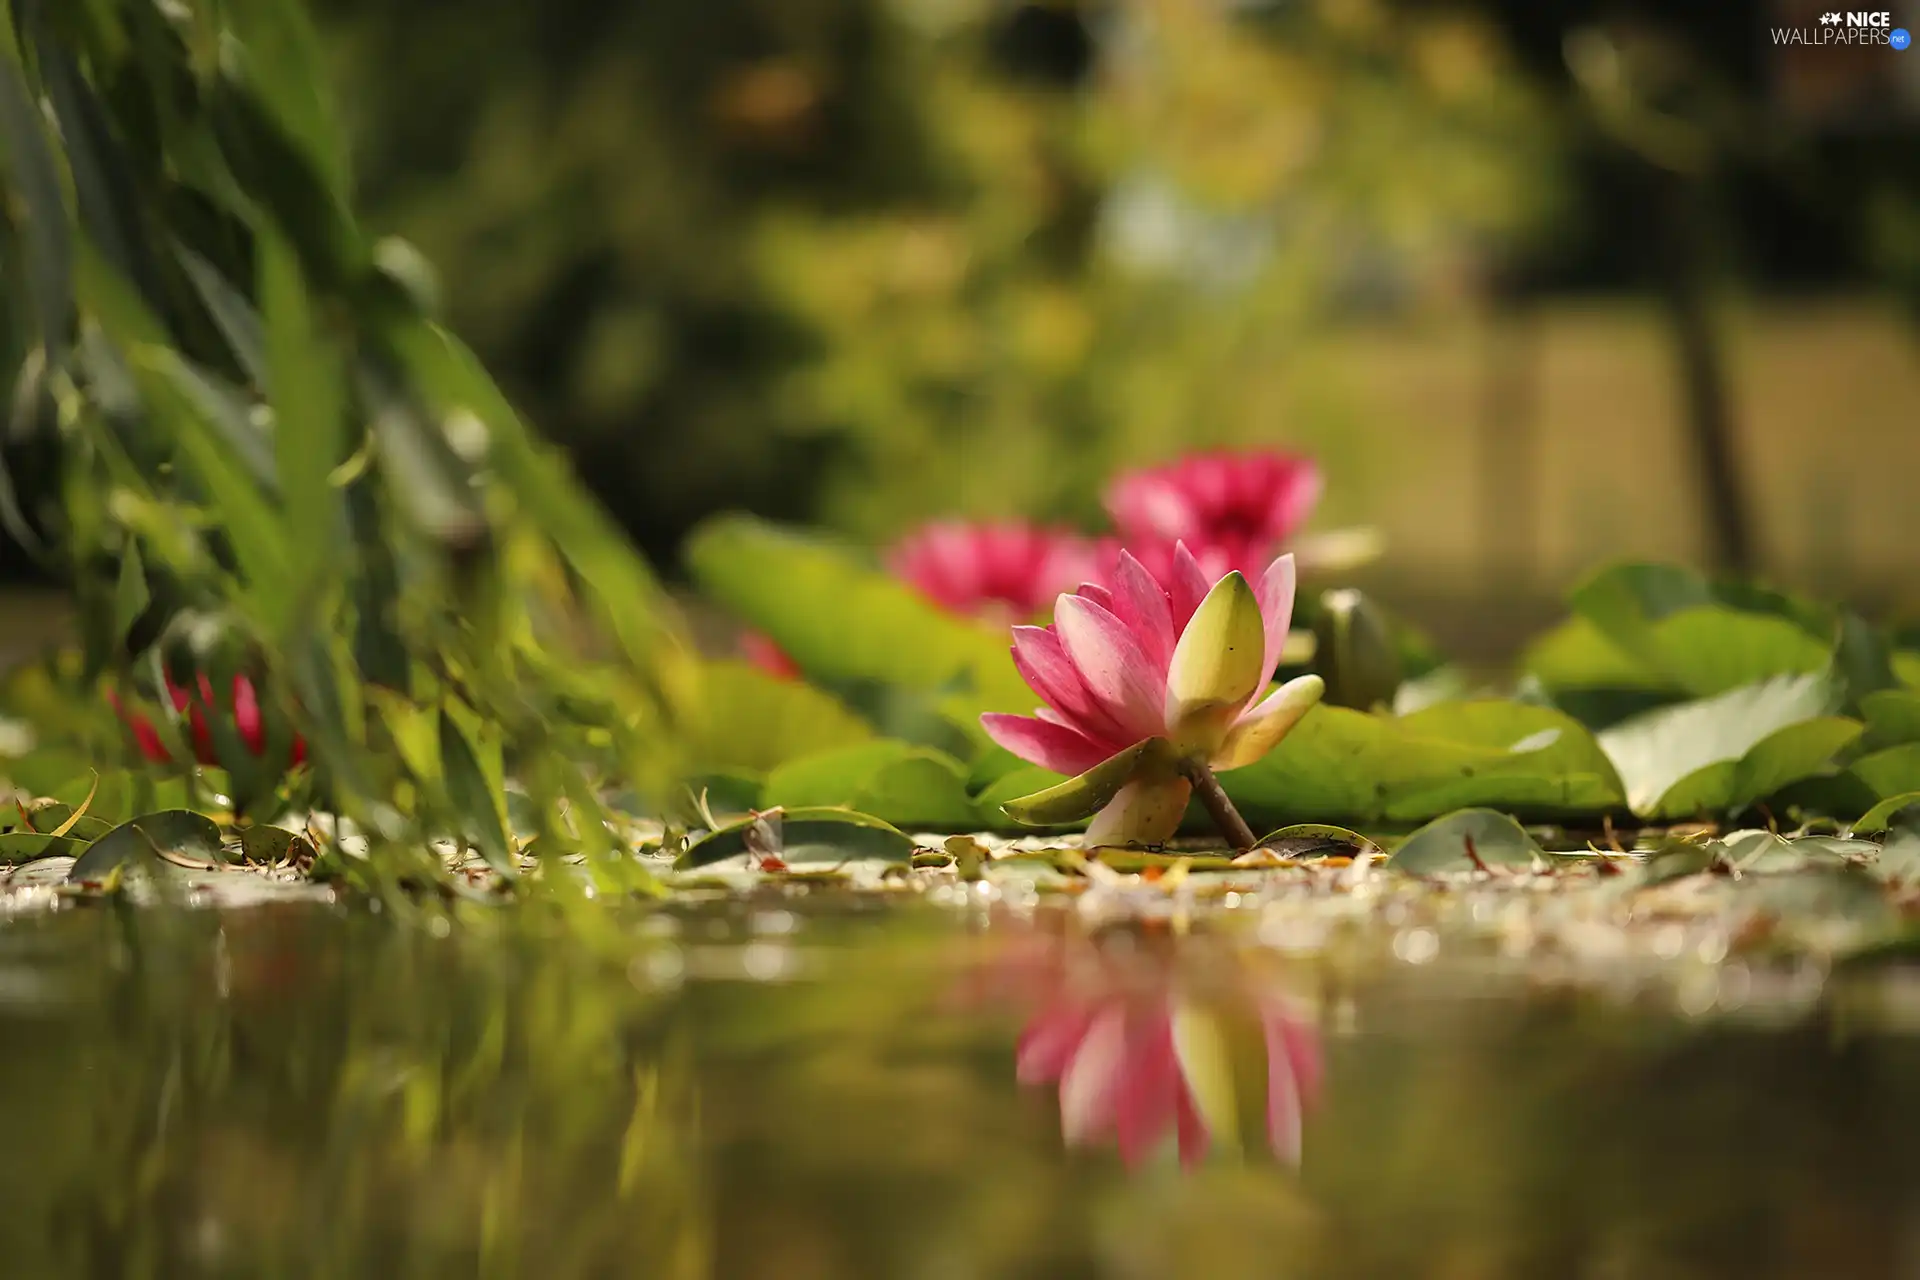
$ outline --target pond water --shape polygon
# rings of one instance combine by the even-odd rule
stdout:
[[[1660,977],[1591,981],[1508,965],[1424,931],[1346,947],[1293,948],[1249,914],[1095,924],[1069,905],[964,899],[935,905],[794,892],[666,909],[482,909],[454,918],[310,902],[216,911],[100,904],[16,918],[0,926],[1,1249],[9,1275],[974,1277],[979,1276],[1893,1276],[1920,1272],[1920,1089],[1912,987],[1900,973],[1697,966]]]

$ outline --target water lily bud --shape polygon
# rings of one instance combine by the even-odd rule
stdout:
[[[1390,703],[1402,679],[1402,666],[1389,621],[1383,611],[1361,592],[1346,588],[1323,593],[1321,615],[1315,625],[1317,666],[1326,683],[1324,702],[1364,710],[1381,703]]]

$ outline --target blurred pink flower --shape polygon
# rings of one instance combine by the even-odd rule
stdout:
[[[231,707],[221,707],[215,700],[210,678],[204,672],[196,676],[198,698],[186,688],[168,681],[168,693],[176,712],[187,715],[189,734],[197,762],[207,767],[220,764],[205,709],[210,707],[224,717],[230,717],[241,743],[251,755],[260,756],[266,751],[266,729],[254,684],[247,676],[238,674],[233,677]],[[118,716],[129,729],[142,756],[155,763],[168,763],[172,758],[153,723],[144,713],[126,708],[116,693],[109,689],[107,698]],[[306,754],[304,741],[296,734],[292,741],[290,765],[303,764]]]
[[[1318,676],[1302,676],[1260,701],[1276,667],[1291,619],[1297,575],[1291,554],[1272,561],[1253,590],[1237,570],[1210,579],[1184,545],[1177,543],[1164,585],[1126,551],[1119,554],[1110,587],[1088,585],[1057,600],[1052,626],[1014,626],[1012,651],[1016,667],[1044,704],[1033,717],[994,713],[981,716],[986,734],[1013,754],[1048,769],[1074,776],[1150,738],[1166,738],[1182,756],[1221,770],[1241,767],[1266,755],[1319,698],[1324,686]],[[1181,775],[1130,780],[1089,829],[1089,841],[1156,843],[1170,837],[1185,810],[1191,784]]]
[[[737,642],[740,655],[743,660],[767,674],[782,680],[799,680],[802,674],[800,667],[771,637],[756,631],[745,631],[740,634]]]
[[[926,524],[900,540],[886,558],[892,572],[942,608],[958,614],[1027,618],[1037,616],[1056,595],[1098,575],[1102,557],[1099,545],[1074,533],[1021,523],[988,524],[943,521]]]
[[[1306,457],[1271,451],[1221,452],[1191,455],[1166,466],[1125,473],[1110,486],[1105,502],[1125,545],[1159,577],[1170,571],[1175,543],[1184,541],[1204,571],[1214,576],[1235,568],[1250,576],[1293,536],[1317,504],[1324,480],[1316,464]]]

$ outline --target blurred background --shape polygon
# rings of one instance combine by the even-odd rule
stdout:
[[[1100,483],[1117,468],[1211,445],[1273,444],[1317,454],[1330,476],[1317,526],[1378,525],[1389,552],[1364,580],[1467,656],[1497,654],[1554,613],[1559,591],[1594,562],[1623,555],[1687,559],[1899,612],[1920,598],[1920,346],[1920,52],[1779,44],[1775,29],[1817,25],[1821,5],[1720,0],[1060,0],[318,0],[369,223],[413,243],[432,264],[441,307],[537,425],[571,449],[589,482],[655,561],[670,567],[685,531],[713,511],[738,507],[882,542],[935,513],[1097,522]]]

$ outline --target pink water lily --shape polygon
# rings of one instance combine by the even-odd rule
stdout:
[[[1098,575],[1102,554],[1098,544],[1070,532],[1022,523],[982,524],[941,520],[922,526],[897,543],[886,559],[892,572],[942,608],[961,615],[1030,618],[1039,614],[1056,594]]]
[[[1173,545],[1184,541],[1204,570],[1214,577],[1235,568],[1251,576],[1296,533],[1318,502],[1324,479],[1312,459],[1276,451],[1220,452],[1192,455],[1165,466],[1122,475],[1108,490],[1105,503],[1126,546],[1154,572],[1163,576],[1172,570]]]
[[[1013,661],[1044,705],[1032,716],[985,714],[981,723],[992,740],[1024,759],[1057,772],[1079,776],[1151,740],[1164,740],[1169,750],[1136,756],[1139,766],[1097,814],[1087,836],[1094,843],[1161,843],[1176,830],[1197,781],[1209,808],[1236,844],[1252,843],[1235,813],[1230,827],[1219,806],[1228,805],[1210,771],[1243,767],[1266,755],[1319,699],[1325,686],[1318,675],[1298,677],[1262,700],[1288,634],[1297,574],[1291,554],[1267,565],[1256,590],[1237,569],[1210,578],[1184,544],[1176,543],[1164,583],[1127,552],[1120,553],[1109,587],[1089,585],[1057,599],[1052,626],[1013,628]]]

